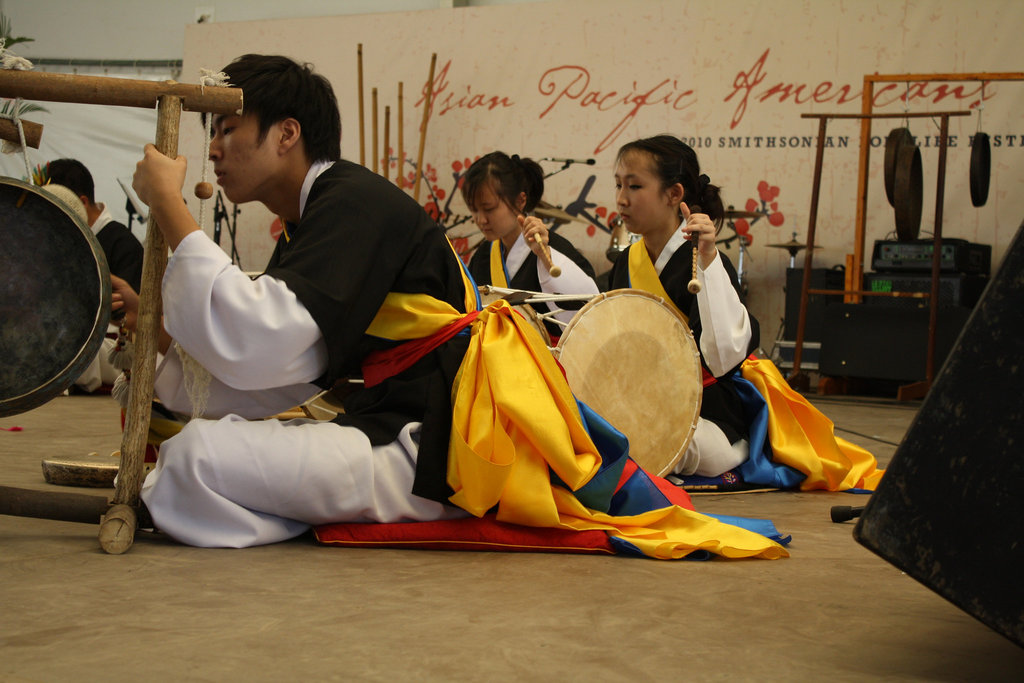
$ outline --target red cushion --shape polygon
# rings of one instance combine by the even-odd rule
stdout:
[[[543,552],[601,554],[615,554],[605,532],[597,530],[579,531],[551,528],[536,528],[498,522],[492,513],[481,518],[470,517],[461,519],[424,522],[381,524],[371,523],[339,523],[322,525],[314,528],[316,539],[325,544],[359,547],[375,547],[512,552]]]

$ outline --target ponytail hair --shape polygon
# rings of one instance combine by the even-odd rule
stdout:
[[[480,188],[486,185],[505,203],[517,212],[516,201],[521,193],[525,193],[526,200],[521,212],[530,213],[537,206],[543,194],[544,186],[543,170],[537,162],[528,158],[521,158],[517,155],[510,156],[500,151],[495,151],[481,157],[472,164],[462,178],[461,187],[462,196],[471,211]]]
[[[650,155],[653,163],[653,170],[661,182],[663,190],[677,183],[682,185],[684,192],[683,200],[692,208],[699,205],[701,212],[708,215],[719,229],[724,221],[724,207],[720,194],[721,188],[711,183],[709,177],[701,172],[699,162],[694,150],[675,136],[667,135],[660,135],[627,143],[620,148],[617,155],[617,160],[630,153],[641,152]]]

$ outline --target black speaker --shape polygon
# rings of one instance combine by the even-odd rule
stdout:
[[[804,268],[787,268],[786,274],[784,338],[791,341],[796,339],[798,330],[800,301]],[[826,306],[842,302],[843,296],[811,294],[808,298],[805,323],[804,341],[821,341],[824,324],[824,313]],[[811,268],[810,289],[827,290],[844,290],[845,271],[836,269]]]
[[[836,304],[825,308],[824,321],[818,367],[820,374],[832,376],[912,382],[924,380],[927,375],[927,351],[930,308],[903,308],[895,306],[871,306],[866,300],[876,297],[865,297],[865,304]],[[935,359],[936,367],[944,361],[971,313],[971,309],[964,307],[940,306],[937,312],[937,322],[935,338]]]
[[[998,632],[1024,647],[1024,524],[1024,401],[1021,397],[1024,373],[1024,230],[1022,224],[990,284],[975,307],[876,490],[865,507],[853,532],[857,541]]]

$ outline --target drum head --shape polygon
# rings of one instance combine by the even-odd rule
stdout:
[[[685,320],[658,297],[639,290],[621,289],[599,295],[584,306],[571,321],[561,337],[555,352],[576,397],[600,414],[629,438],[631,457],[648,472],[662,476],[668,474],[684,454],[693,434],[700,411],[702,388],[700,357],[692,334]]]
[[[0,234],[4,247],[0,252],[0,366],[0,417],[20,413],[39,406],[65,390],[78,378],[99,351],[110,317],[111,289],[108,267],[104,254],[92,232],[62,203],[37,187],[11,178],[0,178]]]

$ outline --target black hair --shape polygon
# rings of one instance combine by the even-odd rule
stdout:
[[[502,201],[517,212],[516,200],[520,193],[525,192],[527,198],[522,213],[529,213],[537,206],[543,194],[544,184],[543,170],[536,161],[516,155],[509,156],[502,151],[495,151],[481,157],[472,164],[461,179],[462,196],[468,206],[472,211],[476,196],[482,186],[489,186]]]
[[[294,118],[299,122],[305,151],[310,162],[339,160],[340,156],[341,123],[337,101],[330,83],[324,76],[314,73],[311,63],[300,64],[287,57],[266,55],[247,54],[237,58],[223,69],[228,77],[228,84],[243,89],[243,113],[257,116],[261,143],[272,125],[287,118]]]
[[[619,149],[616,159],[619,160],[628,153],[637,152],[645,152],[652,158],[654,171],[662,183],[662,189],[666,189],[676,183],[681,183],[684,190],[684,201],[690,206],[700,206],[703,213],[707,214],[719,228],[723,224],[725,210],[720,194],[721,187],[711,184],[707,175],[702,174],[696,153],[691,147],[673,135],[659,135],[652,137],[638,140],[625,144]]]
[[[47,176],[50,182],[66,186],[74,192],[76,196],[85,196],[91,203],[95,203],[95,191],[93,178],[87,168],[79,160],[68,158],[63,158],[51,161],[47,165]]]

